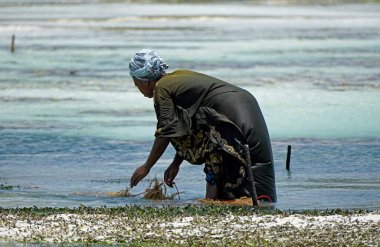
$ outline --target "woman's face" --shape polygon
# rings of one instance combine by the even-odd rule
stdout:
[[[133,78],[135,86],[139,89],[139,90],[145,97],[152,98],[153,96],[154,83],[152,82],[142,82],[135,78]]]

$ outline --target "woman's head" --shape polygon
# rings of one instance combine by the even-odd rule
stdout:
[[[156,52],[148,49],[143,49],[136,53],[134,57],[130,60],[129,65],[130,74],[132,77],[136,86],[145,97],[153,98],[153,91],[155,83],[164,75],[166,74],[166,70],[169,66],[165,62]]]
[[[139,50],[130,61],[129,64],[130,75],[135,78],[142,82],[146,82],[153,81],[159,78],[166,73],[166,70],[169,66],[165,62],[155,51],[147,49]]]

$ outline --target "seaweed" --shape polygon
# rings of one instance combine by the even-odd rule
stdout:
[[[113,197],[127,197],[134,196],[130,193],[130,189],[129,188],[125,188],[127,189],[116,192],[109,192],[105,193],[108,195],[106,196]]]
[[[167,190],[166,186],[164,182],[159,182],[157,178],[155,177],[156,178],[152,179],[149,185],[149,186],[144,193],[144,199],[155,200],[173,200],[177,194],[180,200],[178,189],[176,185],[174,184],[177,190],[177,192],[173,194],[169,195],[167,195]]]
[[[95,194],[100,195],[105,195],[109,197],[134,197],[142,195],[144,199],[153,200],[172,200],[178,195],[179,200],[180,198],[180,193],[175,183],[172,184],[174,185],[177,192],[169,195],[165,183],[162,181],[161,183],[155,176],[155,178],[151,180],[148,186],[144,191],[140,193],[134,194],[131,193],[131,188],[126,187],[125,190],[123,190],[115,192],[100,192]],[[82,195],[93,194],[92,192],[86,193],[87,192],[83,193],[78,192],[77,195]]]
[[[379,210],[367,213],[362,211],[335,209],[324,212],[315,210],[300,212],[272,210],[273,211],[252,210],[252,207],[230,207],[215,205],[190,205],[184,206],[146,206],[128,205],[121,207],[88,207],[81,205],[77,208],[40,208],[36,207],[26,208],[0,208],[0,226],[4,232],[0,236],[0,245],[73,246],[290,246],[379,246],[378,216]],[[326,214],[334,216],[322,219],[317,216]],[[152,186],[156,185],[153,180]]]
[[[144,195],[143,196],[144,199],[153,200],[173,200],[177,194],[179,199],[180,199],[180,195],[178,195],[182,192],[179,192],[177,186],[173,183],[177,191],[177,192],[170,195],[168,195],[167,189],[165,183],[163,182],[159,182],[159,181],[156,177],[150,181],[148,188],[146,188],[146,190],[142,192],[137,194],[133,194],[129,191],[132,189],[127,187],[127,189],[116,192],[107,192],[106,195],[112,197],[135,197],[140,195]]]
[[[7,183],[3,184],[0,184],[0,190],[13,190],[15,188],[19,188],[20,190],[20,186],[19,185],[15,186],[11,185],[7,185]]]

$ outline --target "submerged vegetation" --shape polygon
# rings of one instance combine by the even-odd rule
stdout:
[[[12,190],[16,188],[20,189],[20,185],[9,185],[6,181],[5,182],[3,177],[0,177],[0,191],[3,190]]]
[[[300,246],[314,245],[362,246],[378,246],[380,237],[380,212],[371,212],[360,210],[351,211],[341,210],[311,211],[285,211],[262,209],[255,209],[251,207],[190,205],[181,207],[167,206],[130,206],[109,208],[105,207],[96,208],[81,206],[77,208],[20,208],[8,209],[0,208],[0,243],[14,241],[21,244],[35,243],[69,245],[98,244],[102,246],[109,245],[158,246],[202,246],[206,245],[231,246]]]
[[[15,186],[13,185],[9,185],[6,183],[4,184],[0,184],[0,190],[14,190],[12,189],[16,188],[20,189],[20,186],[19,185]]]

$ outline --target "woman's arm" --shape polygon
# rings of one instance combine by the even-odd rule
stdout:
[[[148,174],[150,170],[155,164],[164,152],[170,142],[170,138],[164,137],[156,137],[149,155],[146,162],[143,165],[136,169],[134,173],[131,178],[131,188],[135,186]]]
[[[170,142],[170,138],[164,137],[156,137],[152,147],[151,151],[145,164],[149,169],[153,167],[154,165],[165,151],[167,147]]]

